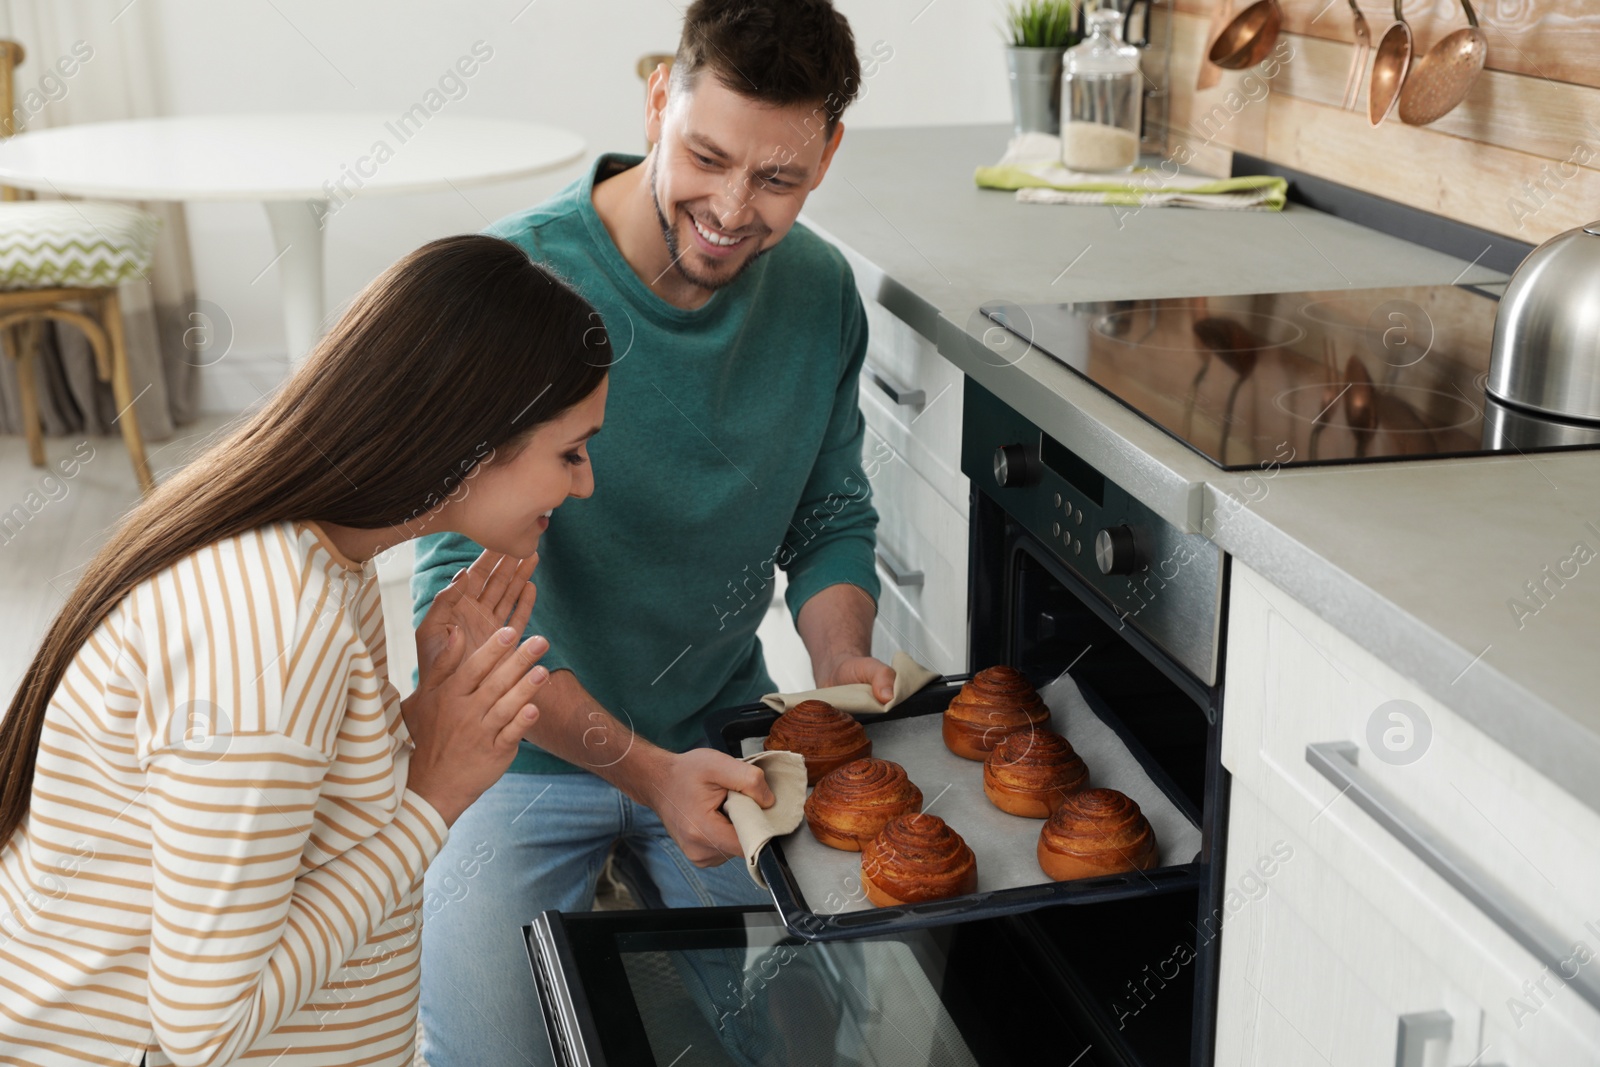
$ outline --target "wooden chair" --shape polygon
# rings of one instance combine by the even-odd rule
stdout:
[[[23,419],[31,463],[42,468],[46,462],[35,369],[41,325],[48,320],[70,324],[83,332],[93,352],[98,379],[110,382],[119,412],[117,418],[142,493],[154,486],[136,415],[118,292],[121,282],[145,275],[152,258],[160,220],[131,206],[81,201],[40,201],[20,198],[17,190],[6,188],[0,191],[0,330],[8,356],[16,360]],[[13,74],[26,55],[20,43],[0,39],[0,137],[15,134]]]
[[[641,80],[647,80],[658,65],[665,64],[670,72],[675,60],[675,55],[671,53],[653,53],[641,56],[636,65],[636,72]]]

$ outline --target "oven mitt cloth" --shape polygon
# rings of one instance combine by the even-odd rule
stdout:
[[[785,835],[797,829],[802,819],[807,785],[807,774],[804,759],[800,754],[786,751],[764,751],[744,758],[744,762],[760,767],[775,798],[773,806],[763,809],[752,797],[730,790],[724,805],[725,814],[733,824],[743,850],[748,873],[757,885],[766,888],[767,884],[757,868],[757,859],[761,850],[771,839]]]
[[[941,678],[940,674],[921,665],[903,651],[895,653],[890,664],[895,672],[894,694],[887,704],[881,703],[875,698],[869,685],[865,683],[855,683],[791,694],[768,694],[762,698],[762,703],[781,713],[806,700],[822,700],[847,713],[881,714],[890,710],[927,685]]]

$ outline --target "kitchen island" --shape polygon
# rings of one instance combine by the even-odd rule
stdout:
[[[1600,915],[1593,912],[1593,887],[1600,884],[1600,667],[1600,580],[1587,573],[1600,555],[1600,455],[1590,452],[1401,461],[1299,469],[1223,471],[1057,361],[997,327],[978,310],[991,300],[1022,305],[1503,282],[1505,276],[1294,204],[1281,214],[1019,205],[1009,193],[976,189],[972,170],[1000,157],[1008,131],[995,127],[850,131],[826,181],[809,199],[803,221],[841,248],[853,267],[875,331],[862,393],[880,526],[883,641],[949,658],[968,608],[956,568],[964,552],[965,484],[948,442],[960,437],[963,374],[1180,530],[1205,536],[1230,557],[1221,761],[1231,775],[1226,884],[1250,886],[1254,858],[1282,844],[1298,857],[1225,925],[1215,1044],[1216,1063],[1379,1062],[1446,1040],[1450,1064],[1593,1062],[1600,1054],[1600,962]],[[1479,866],[1462,878],[1423,858],[1428,841]],[[1363,796],[1390,806],[1414,838],[1372,818]],[[1409,754],[1384,749],[1394,728],[1421,739]],[[1358,777],[1340,779],[1344,750]]]

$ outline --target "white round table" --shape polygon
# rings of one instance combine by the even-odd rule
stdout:
[[[319,337],[325,313],[322,242],[324,226],[352,197],[440,191],[525,177],[578,160],[586,145],[572,132],[536,123],[431,115],[420,105],[403,114],[242,115],[146,119],[70,126],[23,133],[0,143],[0,183],[64,196],[161,201],[259,201],[264,204],[276,246],[290,359],[302,359]]]

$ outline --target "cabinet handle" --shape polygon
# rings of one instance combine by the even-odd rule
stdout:
[[[1453,1020],[1447,1012],[1436,1010],[1432,1011],[1400,1015],[1399,1020],[1395,1067],[1423,1067],[1427,1043],[1439,1039],[1449,1041],[1453,1030]]]
[[[925,572],[911,569],[880,544],[875,550],[875,557],[878,564],[887,574],[895,586],[906,587],[919,587],[925,584]]]
[[[1582,965],[1571,978],[1564,967],[1574,946],[1489,875],[1478,863],[1437,833],[1358,764],[1359,748],[1352,742],[1308,743],[1305,754],[1306,761],[1350,798],[1396,839],[1455,888],[1545,966],[1554,971],[1590,1005],[1600,1010],[1600,966]]]
[[[903,384],[878,367],[868,363],[863,367],[863,376],[882,391],[894,404],[921,408],[926,402],[926,392],[921,389],[913,389]]]

